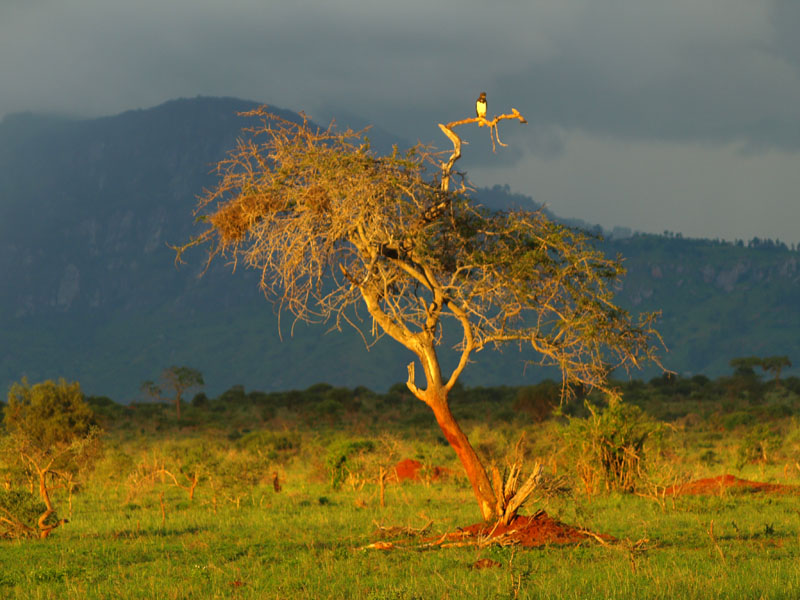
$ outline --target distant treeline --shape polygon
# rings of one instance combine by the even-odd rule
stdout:
[[[193,395],[179,419],[170,403],[154,401],[150,398],[128,404],[120,404],[106,396],[85,396],[86,400],[107,429],[129,428],[147,425],[149,430],[176,427],[239,423],[245,432],[275,419],[287,419],[287,426],[299,419],[307,425],[360,421],[382,427],[435,425],[427,407],[412,396],[403,383],[397,383],[383,394],[362,386],[350,388],[318,383],[305,389],[274,392],[250,391],[237,384],[214,398],[201,391]],[[780,369],[767,370],[763,365],[784,364],[779,361],[751,357],[733,360],[733,374],[712,379],[700,374],[685,378],[669,372],[646,381],[638,379],[614,382],[625,401],[643,408],[655,418],[669,421],[683,418],[692,413],[725,429],[800,413],[800,377],[780,378]],[[451,394],[453,410],[460,418],[484,420],[488,422],[543,421],[556,415],[571,416],[586,414],[586,399],[596,406],[605,404],[605,399],[597,393],[575,388],[566,400],[562,402],[560,381],[546,380],[531,386],[455,387]]]

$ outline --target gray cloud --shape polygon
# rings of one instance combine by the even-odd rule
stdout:
[[[716,142],[740,141],[795,149],[800,143],[800,43],[795,33],[800,25],[800,9],[794,0],[703,0],[644,3],[633,0],[563,0],[557,4],[508,2],[488,6],[475,2],[362,3],[345,0],[324,3],[239,0],[232,2],[143,0],[133,3],[81,0],[69,3],[41,1],[4,3],[0,28],[0,63],[4,84],[0,93],[0,114],[14,110],[39,109],[97,114],[156,104],[172,97],[205,94],[235,95],[313,111],[320,106],[339,106],[374,120],[410,138],[437,136],[435,124],[470,111],[473,97],[484,88],[497,108],[513,105],[524,111],[549,141],[532,143],[534,150],[553,152],[553,127],[583,130],[603,135],[647,139],[683,139]]]
[[[615,137],[648,140],[684,140],[717,143],[738,142],[796,150],[800,145],[800,81],[784,59],[773,52],[772,25],[766,3],[732,1],[687,3],[595,3],[558,36],[556,52],[542,59],[533,57],[519,72],[499,78],[498,85],[505,90],[513,89],[532,104],[528,112],[544,123]],[[792,7],[790,19],[782,19],[782,27],[795,32],[800,22],[800,13]],[[627,5],[625,11],[609,11],[607,5]]]
[[[795,0],[773,0],[771,19],[775,34],[773,47],[776,55],[790,64],[800,73],[800,38],[798,34],[798,25],[800,25],[800,4]]]
[[[142,0],[124,3],[105,0],[3,0],[0,7],[0,115],[27,109],[92,116],[151,106],[176,97],[202,95],[234,96],[324,115],[339,111],[362,116],[409,140],[423,139],[445,144],[436,124],[470,115],[476,95],[487,90],[491,113],[516,106],[531,122],[526,128],[509,124],[500,131],[509,148],[492,155],[484,129],[464,132],[469,144],[464,163],[498,175],[511,166],[525,167],[532,160],[570,160],[569,140],[592,138],[635,143],[699,144],[722,150],[732,144],[747,154],[800,151],[800,4],[795,0],[672,0],[665,2],[618,0],[500,1],[455,0],[364,3],[360,0],[303,1],[261,0]],[[706,203],[722,205],[722,188],[717,198],[705,191]],[[724,173],[724,163],[714,164],[717,172]]]

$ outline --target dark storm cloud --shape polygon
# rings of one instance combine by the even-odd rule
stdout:
[[[463,116],[480,90],[489,92],[490,108],[519,107],[534,125],[524,134],[532,150],[546,154],[560,151],[559,127],[616,137],[717,142],[740,141],[759,146],[800,147],[800,44],[795,33],[800,26],[800,7],[794,0],[680,0],[656,3],[625,0],[497,3],[490,7],[472,2],[365,3],[352,1],[318,2],[190,1],[121,3],[101,0],[6,2],[0,9],[0,65],[4,83],[0,91],[0,114],[15,110],[40,109],[93,114],[147,106],[178,96],[205,94],[233,95],[310,111],[337,106],[376,121],[411,139],[438,137],[435,123]]]
[[[532,99],[528,113],[534,121],[604,136],[643,140],[692,141],[716,143],[742,142],[751,147],[770,146],[794,150],[800,149],[800,87],[797,74],[789,68],[789,60],[799,65],[800,45],[796,32],[800,26],[800,2],[777,2],[770,17],[769,4],[754,2],[699,2],[693,10],[687,3],[645,3],[636,9],[632,3],[601,2],[587,8],[558,38],[551,56],[530,58],[518,71],[499,78],[498,87]],[[609,11],[609,5],[619,7],[627,3],[627,11]]]
[[[796,0],[774,0],[771,15],[775,33],[774,48],[777,55],[791,64],[800,74],[800,36],[798,36],[798,28],[800,24],[800,3]]]
[[[506,122],[499,132],[509,146],[492,154],[487,129],[465,128],[465,155],[461,166],[477,177],[479,185],[507,182],[569,216],[658,231],[665,228],[717,235],[792,237],[797,219],[795,155],[800,143],[800,0],[511,0],[488,3],[476,0],[407,0],[403,2],[244,0],[69,0],[0,0],[0,116],[15,111],[46,111],[91,116],[153,106],[170,99],[200,95],[233,96],[309,113],[314,118],[349,114],[370,121],[403,138],[448,144],[435,124],[471,116],[478,93],[487,91],[490,115],[516,107],[530,120],[526,127]],[[756,207],[755,196],[773,206],[769,212]],[[706,211],[689,218],[693,209]]]

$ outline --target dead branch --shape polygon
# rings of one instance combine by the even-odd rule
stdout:
[[[410,526],[384,526],[374,521],[373,522],[376,528],[375,532],[373,534],[381,538],[402,536],[411,537],[420,537],[429,531],[429,530],[433,524],[433,520],[429,520],[426,524],[418,528],[414,528]]]
[[[707,532],[716,550],[720,556],[724,564],[727,564],[727,560],[714,534],[713,528],[714,524],[714,520],[712,518],[709,528]]]
[[[502,521],[504,525],[508,525],[516,517],[517,512],[524,502],[526,502],[538,485],[542,474],[542,467],[540,463],[536,462],[531,474],[525,482],[509,499],[502,515]]]
[[[439,124],[439,128],[450,140],[453,144],[453,151],[447,162],[442,163],[441,191],[446,192],[449,190],[449,184],[452,171],[456,161],[461,157],[461,153],[462,139],[452,130],[456,127],[467,124],[473,123],[477,123],[481,126],[486,125],[490,127],[490,137],[492,141],[493,149],[493,153],[496,149],[495,142],[495,137],[500,145],[505,147],[506,145],[500,142],[497,132],[497,126],[500,121],[508,119],[515,119],[524,125],[528,121],[513,107],[511,113],[498,115],[492,119],[488,120],[482,117],[475,117],[453,121],[447,124]]]

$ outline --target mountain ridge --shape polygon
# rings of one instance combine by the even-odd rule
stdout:
[[[32,380],[62,376],[80,381],[88,392],[128,400],[136,398],[140,381],[153,378],[169,364],[187,364],[203,371],[211,391],[239,384],[266,390],[306,387],[316,382],[384,389],[403,378],[411,354],[387,339],[367,353],[357,333],[323,335],[327,328],[301,326],[294,337],[279,336],[276,315],[261,293],[254,273],[215,263],[203,277],[204,256],[193,252],[190,264],[177,269],[168,243],[184,242],[192,235],[195,198],[214,182],[213,167],[235,143],[247,121],[236,115],[260,104],[232,98],[200,98],[171,100],[156,107],[87,120],[29,115],[6,117],[0,124],[0,385],[4,387],[26,375]],[[605,251],[624,254],[629,273],[618,292],[619,303],[632,310],[664,310],[660,328],[671,351],[665,355],[665,367],[681,372],[720,374],[733,356],[786,354],[800,362],[798,252],[776,243],[746,245],[676,237],[636,234],[602,241]],[[525,375],[521,355],[509,350],[500,356],[481,353],[480,361],[465,371],[463,381],[469,385],[536,382],[540,372],[529,367]],[[476,191],[477,199],[491,207],[540,206],[528,196],[497,186]],[[373,145],[381,152],[396,139],[384,134]],[[300,118],[289,110],[270,109],[289,119]]]

